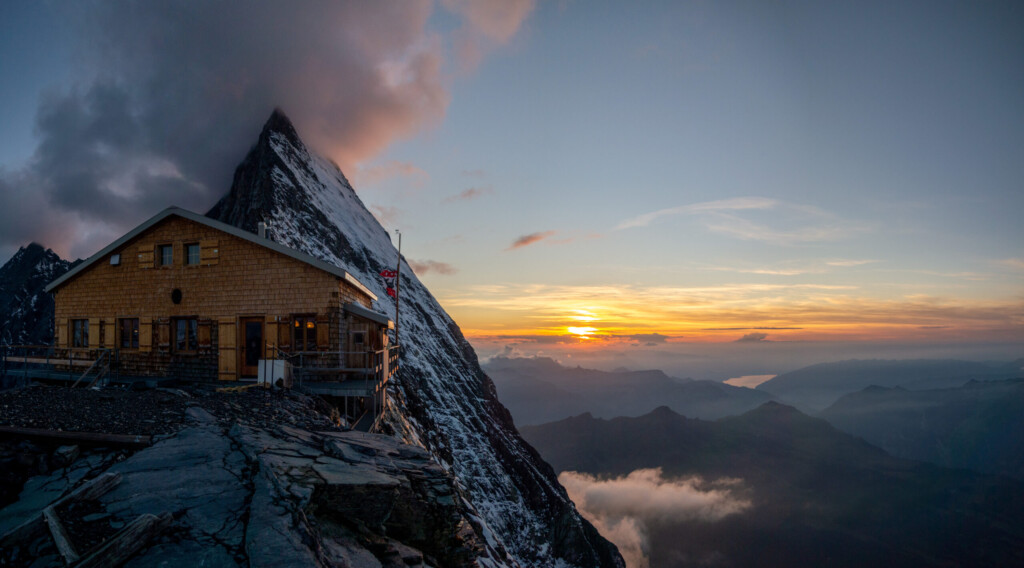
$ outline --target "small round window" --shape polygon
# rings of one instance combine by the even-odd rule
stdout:
[[[181,290],[176,288],[172,291],[171,296],[172,302],[179,305],[182,299],[182,294]]]

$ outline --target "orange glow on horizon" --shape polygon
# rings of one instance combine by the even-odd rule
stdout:
[[[467,294],[441,300],[468,337],[506,342],[585,343],[595,348],[613,342],[640,344],[800,341],[804,342],[827,341],[1014,341],[1024,339],[1024,303],[1018,298],[997,299],[989,298],[969,299],[923,295],[881,296],[858,295],[852,287],[806,285],[802,286],[746,285],[686,288],[623,286],[571,286],[533,285],[525,286],[492,286],[470,290]]]

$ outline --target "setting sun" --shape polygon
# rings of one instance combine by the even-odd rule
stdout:
[[[573,327],[571,326],[566,328],[570,334],[576,335],[583,338],[588,338],[594,333],[599,330],[597,328],[591,327]]]

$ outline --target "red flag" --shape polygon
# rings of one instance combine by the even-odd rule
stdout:
[[[397,277],[397,271],[395,270],[391,270],[385,269],[380,272],[380,275],[385,278],[393,278]]]
[[[397,297],[397,293],[396,293],[395,289],[388,287],[386,291],[388,296],[395,297]]]

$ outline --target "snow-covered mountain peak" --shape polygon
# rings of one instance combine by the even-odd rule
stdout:
[[[553,566],[622,566],[622,560],[615,548],[578,514],[552,470],[519,435],[507,410],[498,402],[494,385],[481,369],[474,351],[453,321],[402,258],[400,263],[401,281],[400,341],[402,348],[400,368],[391,396],[397,410],[391,417],[395,432],[428,448],[444,466],[454,473],[466,492],[465,511],[498,553],[488,565]],[[367,209],[337,165],[307,149],[284,113],[276,109],[262,130],[259,140],[236,170],[231,191],[207,215],[255,233],[260,220],[269,224],[269,236],[278,242],[344,268],[377,295],[376,309],[396,319],[396,301],[387,295],[379,272],[400,262],[387,232]]]

